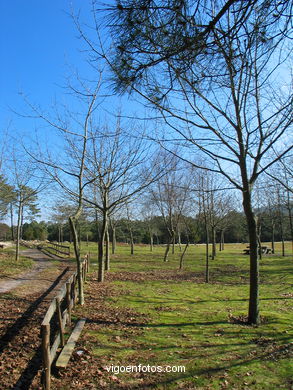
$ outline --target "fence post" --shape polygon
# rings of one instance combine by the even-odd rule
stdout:
[[[71,325],[71,290],[70,292],[71,288],[71,284],[70,283],[66,283],[66,295],[67,305],[68,315],[69,325]]]
[[[45,390],[50,390],[51,384],[51,373],[50,342],[50,324],[44,324],[46,325],[41,324],[42,347],[43,369],[43,386]]]
[[[73,308],[75,308],[77,299],[76,292],[76,288],[75,290],[76,284],[76,274],[73,274],[71,288],[71,293],[73,301]]]
[[[62,321],[62,315],[61,311],[60,298],[56,297],[56,304],[58,319],[58,321],[60,333],[61,347],[64,347],[65,343],[64,336],[64,331]]]

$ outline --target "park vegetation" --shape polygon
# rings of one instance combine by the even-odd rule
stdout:
[[[285,240],[293,242],[292,203],[292,90],[290,82],[292,3],[285,1],[182,1],[124,0],[100,9],[93,0],[95,40],[77,17],[73,17],[81,37],[88,47],[93,75],[91,80],[76,77],[68,83],[67,89],[72,99],[68,105],[57,105],[51,110],[45,110],[25,98],[27,110],[22,116],[35,121],[55,135],[51,145],[44,145],[38,138],[24,147],[26,158],[14,151],[12,159],[1,153],[0,212],[3,218],[10,218],[10,232],[5,224],[1,225],[2,236],[16,241],[16,262],[19,258],[20,239],[28,239],[66,241],[73,242],[79,282],[79,300],[84,301],[82,279],[80,274],[81,256],[80,242],[96,240],[98,247],[98,281],[102,283],[110,267],[110,251],[114,256],[116,241],[130,244],[131,255],[135,254],[135,244],[158,245],[166,245],[162,261],[167,263],[177,244],[181,251],[179,267],[184,269],[184,258],[191,244],[205,243],[205,282],[209,283],[210,259],[214,260],[227,242],[246,242],[249,246],[249,304],[247,320],[248,324],[259,324],[259,264],[262,242],[270,241],[273,254],[276,240],[282,242],[282,256],[286,255]],[[105,100],[104,87],[114,87],[114,92],[134,95],[144,103],[149,116],[142,121],[124,116],[122,107],[106,120],[101,119],[99,110]],[[39,200],[56,195],[49,222],[37,222]]]

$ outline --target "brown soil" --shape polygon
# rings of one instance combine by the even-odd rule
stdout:
[[[67,270],[68,261],[56,262],[52,262],[52,259],[35,249],[31,249],[22,252],[22,255],[27,256],[35,260],[34,266],[32,270],[12,278],[8,278],[0,283],[1,291],[7,291],[0,294],[0,390],[40,388],[40,380],[37,386],[31,388],[31,383],[34,377],[39,374],[41,366],[40,339],[40,325],[49,304],[56,294],[60,287],[69,276],[70,270]]]

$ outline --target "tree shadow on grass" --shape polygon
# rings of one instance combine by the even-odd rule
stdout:
[[[196,322],[174,323],[159,323],[155,324],[151,323],[130,322],[132,323],[124,322],[118,322],[112,321],[87,319],[87,323],[94,323],[98,325],[119,325],[129,327],[150,328],[170,327],[181,328],[179,327],[193,326],[197,326],[195,325],[201,326],[208,325],[206,326],[213,325],[222,325],[228,323],[224,321],[216,321]]]
[[[251,358],[244,359],[240,360],[239,359],[235,359],[229,364],[222,365],[217,367],[209,367],[202,369],[191,369],[184,373],[180,374],[174,373],[171,378],[167,379],[162,378],[162,379],[155,381],[149,381],[148,384],[145,380],[142,384],[129,384],[127,388],[130,390],[133,389],[145,389],[158,388],[158,386],[164,386],[164,388],[169,388],[165,386],[171,385],[178,381],[191,380],[194,378],[201,376],[206,376],[210,377],[211,375],[219,373],[223,373],[230,369],[234,367],[240,367],[252,364],[253,362],[267,360],[271,357],[269,352],[264,352],[266,353],[261,353]],[[292,385],[293,383],[292,378],[287,381]],[[288,346],[283,346],[284,349]],[[196,384],[194,381],[193,383],[195,386]]]

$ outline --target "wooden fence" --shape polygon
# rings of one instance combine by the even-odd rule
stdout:
[[[47,245],[47,249],[55,251],[56,256],[57,255],[61,254],[70,257],[70,246],[68,246],[62,245],[58,243],[50,242],[48,246]]]
[[[51,366],[56,357],[57,353],[59,347],[64,347],[65,341],[65,329],[66,325],[71,325],[71,318],[72,310],[75,306],[77,301],[77,272],[74,272],[63,286],[60,291],[51,303],[46,313],[41,325],[42,353],[43,367],[42,378],[43,388],[49,390],[51,385]],[[82,275],[84,282],[89,268],[89,255],[87,254],[82,263]]]

